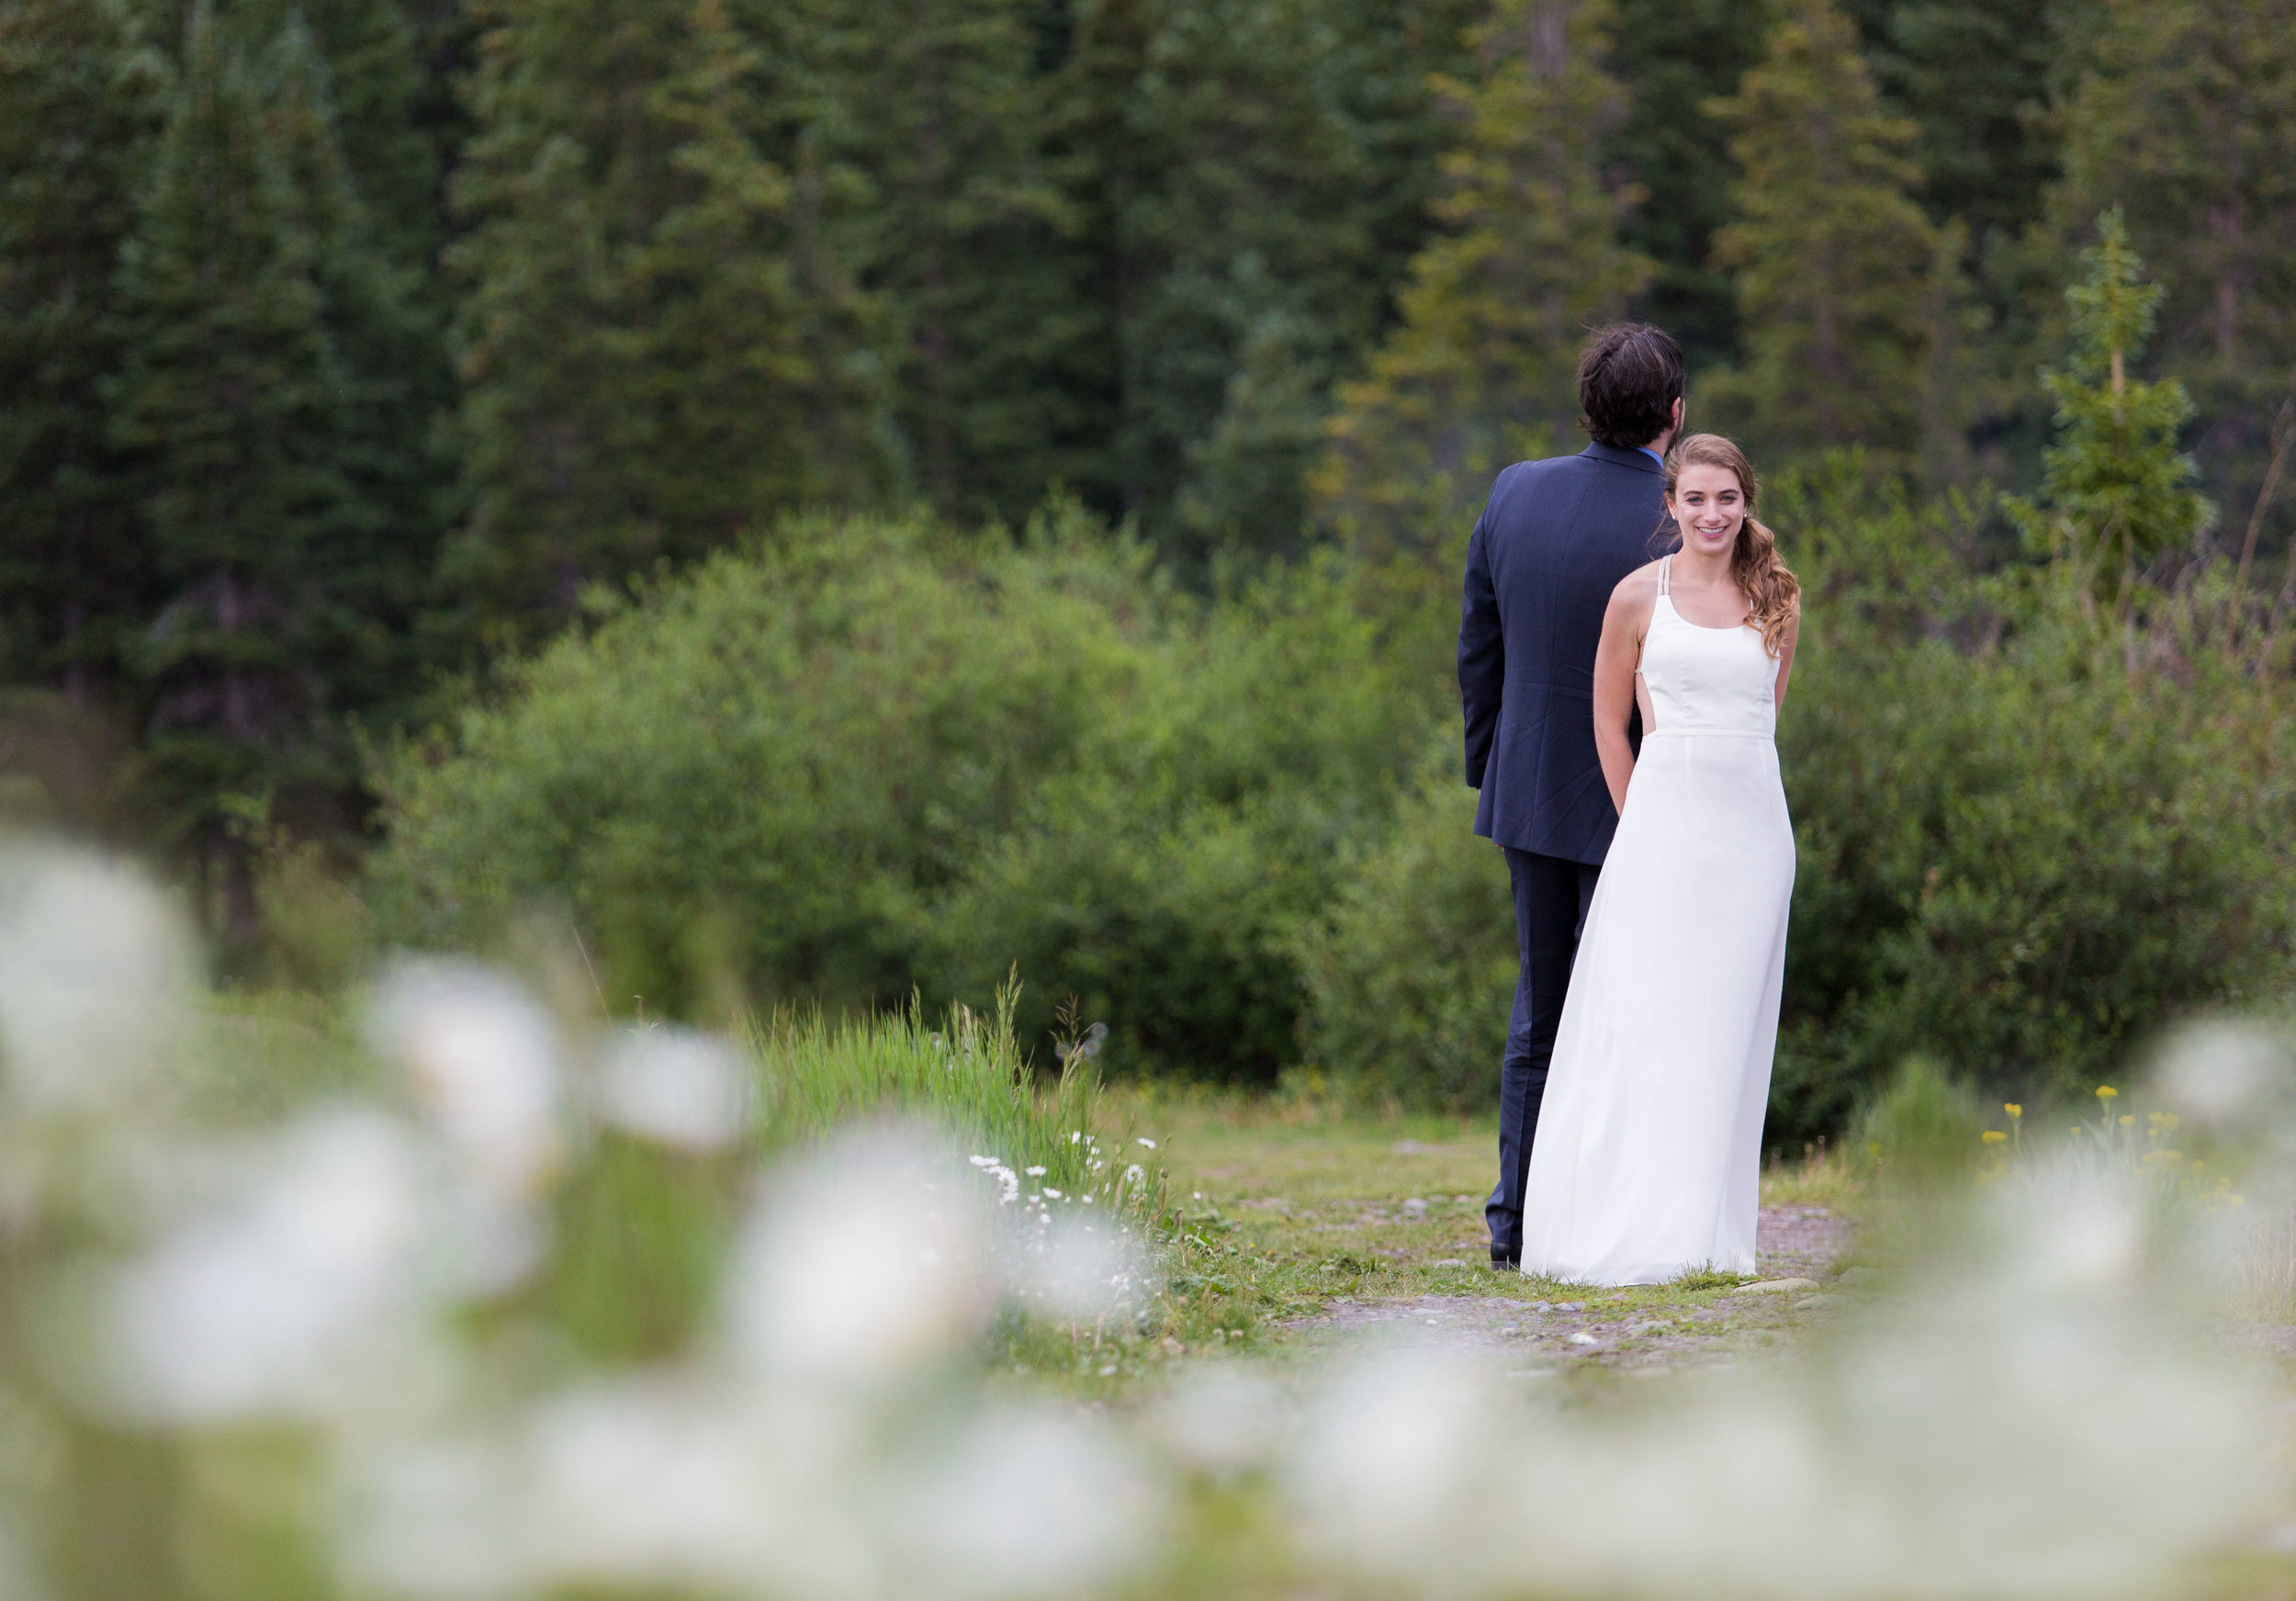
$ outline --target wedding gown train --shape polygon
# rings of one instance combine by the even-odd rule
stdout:
[[[1523,1271],[1574,1282],[1612,1285],[1660,1282],[1701,1266],[1753,1272],[1762,1127],[1774,1047],[1795,850],[1773,742],[1777,666],[1753,627],[1709,628],[1683,619],[1670,599],[1671,558],[1663,561],[1640,670],[1653,713],[1577,952],[1529,1166],[1524,1201]]]

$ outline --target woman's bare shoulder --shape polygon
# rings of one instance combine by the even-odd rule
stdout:
[[[1652,608],[1658,594],[1660,562],[1655,560],[1629,573],[1616,584],[1607,605],[1611,612],[1630,614],[1648,612]]]

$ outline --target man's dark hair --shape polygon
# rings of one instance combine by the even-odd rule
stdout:
[[[1581,348],[1576,373],[1581,410],[1580,423],[1597,442],[1618,449],[1644,446],[1672,425],[1672,406],[1685,392],[1681,347],[1666,332],[1647,323],[1621,323],[1595,331]]]

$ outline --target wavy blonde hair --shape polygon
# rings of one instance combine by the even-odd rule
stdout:
[[[1731,556],[1730,575],[1749,602],[1747,624],[1760,630],[1764,648],[1774,659],[1782,654],[1784,637],[1799,613],[1800,583],[1778,555],[1775,534],[1753,515],[1759,485],[1748,458],[1735,443],[1720,435],[1697,433],[1677,442],[1666,458],[1666,494],[1672,500],[1680,474],[1687,466],[1703,465],[1726,468],[1738,479],[1748,511]]]

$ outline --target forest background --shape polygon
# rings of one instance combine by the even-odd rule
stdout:
[[[2035,1096],[2076,1087],[2173,1016],[2282,994],[2296,920],[2296,732],[2290,727],[2290,497],[2279,493],[2296,384],[2296,6],[2276,0],[3,0],[0,12],[0,467],[8,521],[0,601],[0,765],[8,813],[170,860],[240,981],[339,986],[381,947],[576,942],[613,1010],[983,1000],[1017,963],[1031,1039],[1065,995],[1110,1026],[1117,1065],[1257,1084],[1315,1069],[1407,1103],[1487,1101],[1514,974],[1503,869],[1470,835],[1448,665],[1463,540],[1498,466],[1576,445],[1570,364],[1586,326],[1631,314],[1672,329],[1690,355],[1692,423],[1746,441],[1813,610],[1782,739],[1802,855],[1772,1141],[1817,1137],[1908,1054]]]

